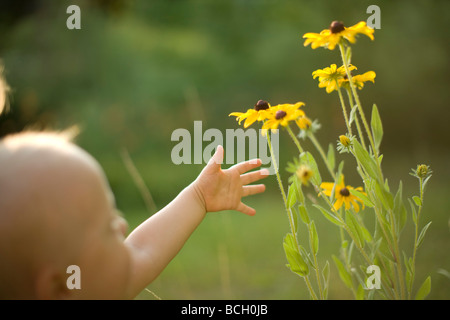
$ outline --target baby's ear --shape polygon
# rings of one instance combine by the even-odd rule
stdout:
[[[67,288],[66,281],[67,274],[59,272],[59,271],[50,267],[46,267],[41,269],[37,276],[35,280],[35,288],[36,298],[39,300],[62,300],[70,298],[70,290]]]

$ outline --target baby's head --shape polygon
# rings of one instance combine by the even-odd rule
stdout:
[[[0,299],[57,299],[86,298],[115,299],[125,298],[130,274],[130,257],[124,242],[126,225],[116,210],[114,198],[101,167],[90,155],[72,143],[66,133],[37,133],[29,132],[9,136],[0,141]],[[66,280],[72,275],[66,271],[70,265],[77,265],[80,269],[81,289],[68,289]]]

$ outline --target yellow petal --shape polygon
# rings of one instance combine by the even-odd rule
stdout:
[[[343,203],[343,197],[339,197],[334,204],[333,207],[335,211],[338,211],[341,207]]]

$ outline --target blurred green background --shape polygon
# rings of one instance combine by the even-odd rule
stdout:
[[[367,7],[373,3],[381,7],[381,29],[375,31],[375,42],[361,36],[353,50],[353,62],[361,72],[373,70],[377,73],[375,84],[368,84],[360,94],[366,109],[376,102],[381,114],[385,132],[382,146],[384,170],[393,187],[403,180],[405,195],[411,196],[418,193],[416,180],[407,173],[421,163],[430,165],[434,173],[426,191],[423,225],[429,220],[433,220],[417,258],[417,285],[432,274],[432,299],[450,299],[450,279],[442,274],[441,269],[450,271],[449,195],[450,191],[450,149],[448,128],[449,112],[450,1],[350,1],[198,0],[181,1],[109,0],[74,1],[29,0],[25,1],[3,0],[0,4],[0,55],[5,67],[4,74],[11,88],[10,111],[0,116],[0,136],[26,129],[63,129],[76,124],[82,129],[76,142],[97,158],[106,172],[120,208],[133,228],[151,214],[124,163],[121,152],[128,150],[157,207],[162,208],[198,175],[203,165],[173,165],[170,152],[177,142],[171,142],[171,133],[179,127],[193,131],[193,120],[203,120],[203,128],[236,129],[238,124],[228,114],[234,111],[244,111],[261,98],[274,104],[304,101],[309,118],[320,120],[322,127],[317,136],[325,147],[346,131],[337,94],[327,94],[311,76],[312,71],[340,61],[339,51],[304,48],[301,36],[307,32],[319,32],[336,19],[351,25],[368,18]],[[286,268],[282,240],[290,228],[275,179],[272,175],[265,181],[268,191],[245,201],[257,210],[257,216],[248,217],[236,212],[209,214],[168,268],[147,288],[163,299],[308,299],[305,283]],[[352,298],[339,279],[330,255],[338,251],[338,231],[312,209],[311,214],[319,227],[321,264],[328,260],[332,265],[330,299]],[[81,30],[68,30],[66,8],[70,3],[81,7]],[[295,156],[295,148],[286,134],[280,136],[281,169]],[[352,169],[352,159],[342,155],[347,160],[345,170],[347,184],[363,185]],[[412,245],[412,222],[408,223],[403,235],[402,245],[409,251]],[[144,291],[138,299],[156,299],[151,293]],[[282,169],[282,175],[286,182],[287,173]],[[300,241],[307,241],[301,232]]]

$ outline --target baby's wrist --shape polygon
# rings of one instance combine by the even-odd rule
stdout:
[[[194,199],[199,206],[203,212],[205,215],[207,211],[206,207],[206,203],[202,192],[197,180],[196,180],[187,188],[191,189],[193,196]]]

